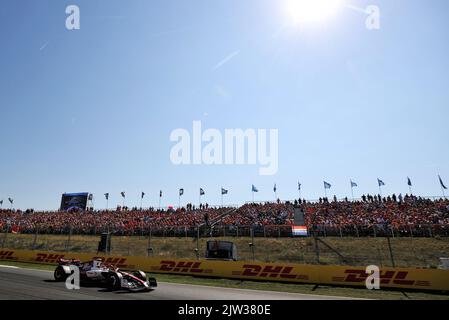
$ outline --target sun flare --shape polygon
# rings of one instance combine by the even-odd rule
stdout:
[[[342,0],[287,0],[286,5],[286,13],[290,16],[292,23],[296,24],[315,23],[324,21],[329,19],[336,14],[342,6]]]

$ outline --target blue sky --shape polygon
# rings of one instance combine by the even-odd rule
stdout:
[[[87,191],[94,194],[96,207],[105,207],[104,192],[111,193],[110,206],[121,203],[120,191],[127,191],[127,205],[138,205],[140,192],[146,191],[144,206],[157,206],[160,188],[164,193],[162,205],[177,204],[178,187],[186,189],[182,202],[198,202],[199,187],[206,190],[204,201],[219,205],[221,185],[230,190],[224,202],[238,204],[251,200],[251,183],[260,189],[255,200],[272,200],[274,182],[282,199],[297,197],[297,181],[302,182],[304,198],[315,199],[323,195],[323,179],[333,184],[330,195],[350,196],[349,178],[359,183],[354,195],[377,192],[377,176],[385,182],[384,193],[408,193],[406,177],[411,176],[415,193],[421,195],[441,195],[437,173],[449,184],[449,110],[449,3],[445,0],[345,1],[349,4],[363,8],[370,4],[378,5],[381,11],[381,30],[367,31],[363,14],[345,7],[332,18],[314,26],[292,26],[280,0],[225,0],[103,1],[3,0],[0,6],[0,108],[1,112],[0,199],[14,198],[17,208],[57,209],[61,193]],[[279,130],[279,172],[274,176],[259,176],[257,166],[174,166],[170,161],[170,132],[177,128],[191,129],[194,120],[201,120],[204,128],[274,128]],[[65,7],[71,4],[79,5],[81,12],[81,30],[69,31],[65,28]]]

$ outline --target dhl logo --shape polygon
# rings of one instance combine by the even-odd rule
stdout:
[[[380,273],[380,284],[391,284],[413,286],[416,281],[414,280],[407,279],[409,272],[405,271],[386,271]],[[365,282],[368,276],[365,270],[349,269],[350,270],[345,270],[345,274],[349,274],[342,281],[356,283]]]
[[[201,264],[201,262],[182,261],[178,262],[174,261],[165,260],[160,262],[160,265],[159,270],[162,271],[172,272],[191,273],[206,273],[205,270],[200,268]]]
[[[261,277],[275,278],[288,279],[294,279],[298,277],[294,274],[291,274],[293,267],[284,266],[280,266],[266,265],[267,266],[253,265],[245,264],[243,266],[244,270],[241,274],[242,276]]]
[[[64,255],[58,254],[39,253],[37,253],[36,256],[35,261],[45,263],[55,263],[64,258]]]
[[[94,257],[93,260],[97,259],[101,259],[103,260],[105,264],[110,264],[114,265],[119,268],[123,268],[132,267],[127,264],[127,260],[126,258],[116,257]]]
[[[0,251],[0,260],[17,260],[16,256],[15,258],[14,255],[14,251]]]

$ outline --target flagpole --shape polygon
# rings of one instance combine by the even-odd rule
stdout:
[[[327,195],[326,186],[324,186],[325,196],[326,199],[327,197]]]
[[[254,190],[252,190],[252,201],[254,204]]]
[[[353,203],[355,200],[353,190],[353,186],[351,181],[351,192]]]
[[[159,196],[159,211],[161,208],[161,196]]]
[[[412,194],[412,189],[410,185],[409,184],[409,190],[411,196]]]
[[[443,182],[440,175],[438,174],[439,181],[441,190],[443,195],[443,198],[446,199],[445,191],[443,191],[447,188],[446,187]]]

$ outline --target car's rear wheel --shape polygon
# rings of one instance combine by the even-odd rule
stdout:
[[[58,266],[54,272],[54,277],[56,281],[62,282],[66,280],[68,276],[64,270],[62,266]]]

